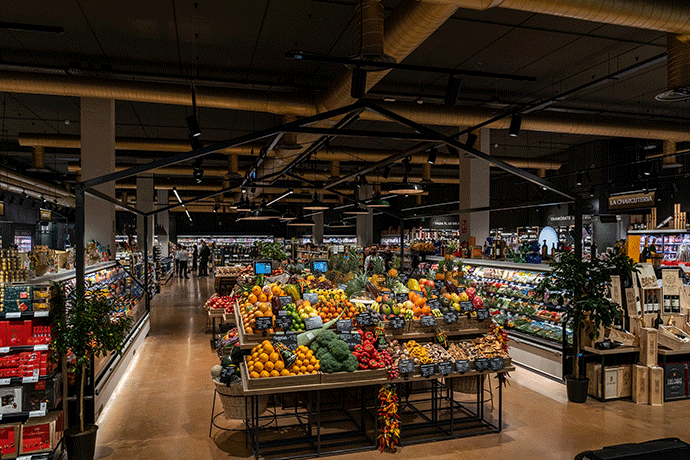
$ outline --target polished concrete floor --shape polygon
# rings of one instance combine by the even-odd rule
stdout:
[[[213,438],[208,437],[213,390],[209,370],[218,361],[209,344],[209,335],[205,334],[206,317],[202,304],[213,293],[213,277],[184,280],[173,279],[153,301],[150,334],[99,419],[97,459],[174,459],[213,460],[251,457],[241,433],[215,430]],[[395,458],[474,459],[572,459],[580,451],[627,442],[637,442],[664,437],[678,437],[690,443],[690,401],[668,403],[662,407],[639,406],[628,400],[602,403],[591,400],[582,405],[567,403],[564,386],[523,370],[511,373],[510,384],[504,392],[504,429],[503,433],[400,448]],[[381,458],[378,450],[330,458],[367,459]],[[237,428],[239,424],[224,420],[221,416],[218,423]]]

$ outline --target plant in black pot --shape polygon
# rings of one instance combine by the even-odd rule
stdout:
[[[555,298],[566,314],[563,327],[570,325],[573,332],[573,347],[572,352],[573,374],[565,377],[569,400],[573,402],[586,402],[589,379],[581,375],[580,357],[582,352],[582,335],[586,332],[592,340],[596,340],[601,327],[610,327],[620,314],[619,305],[605,298],[608,283],[610,282],[610,266],[604,261],[594,258],[590,261],[578,259],[573,252],[562,252],[551,265],[552,269],[551,277],[545,277],[535,289],[535,296],[543,297],[545,295]]]
[[[117,314],[111,299],[107,295],[106,291],[89,287],[84,291],[67,288],[62,284],[57,284],[53,287],[56,294],[53,307],[58,311],[53,326],[53,338],[50,346],[60,355],[73,354],[74,363],[70,370],[76,374],[78,384],[77,395],[79,414],[79,424],[73,424],[64,433],[69,460],[92,460],[95,454],[96,436],[98,427],[94,425],[85,425],[84,410],[84,394],[86,375],[93,358],[104,356],[111,353],[120,353],[133,319],[125,314]]]

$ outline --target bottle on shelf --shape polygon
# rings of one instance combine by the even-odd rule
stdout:
[[[541,253],[542,257],[544,257],[548,256],[548,247],[546,243],[546,240],[544,240],[544,242],[541,248]]]
[[[659,306],[659,302],[657,294],[658,293],[654,293],[653,300],[653,306],[654,312],[658,312],[660,311]]]
[[[659,310],[656,318],[654,321],[654,328],[659,329],[659,326],[664,325],[663,320],[661,316],[661,312]]]
[[[552,258],[554,255],[555,257],[556,249],[555,243],[552,243],[551,252],[550,254]]]

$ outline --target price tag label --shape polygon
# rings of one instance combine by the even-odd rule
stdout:
[[[1,379],[0,380],[0,385],[9,385],[11,383],[11,379],[9,378],[3,378]]]
[[[10,347],[0,347],[0,354],[2,354],[9,353],[10,349]]]
[[[447,375],[453,372],[454,367],[452,362],[448,361],[443,361],[445,362],[439,362],[438,365],[438,372],[443,375]]]
[[[396,296],[396,302],[401,303],[405,302],[405,301],[409,300],[409,294],[407,293],[397,293]]]
[[[358,326],[360,327],[364,327],[372,325],[372,319],[369,313],[359,313],[357,314],[356,315],[356,321]]]
[[[343,290],[343,291],[347,288],[347,284],[342,283],[338,283],[338,288],[339,290]]]
[[[9,312],[5,314],[5,317],[8,319],[16,319],[21,318],[21,312]]]
[[[303,295],[303,300],[306,301],[310,302],[312,306],[319,302],[318,294],[316,293],[306,293],[304,294]]]
[[[484,358],[480,358],[476,360],[475,361],[475,369],[480,372],[485,371],[490,369],[490,364],[488,359]]]
[[[294,350],[298,348],[296,334],[292,333],[279,333],[274,336],[274,342],[279,342],[285,345],[288,349]]]
[[[276,327],[285,330],[289,330],[293,325],[293,321],[291,316],[278,316],[276,319]]]
[[[488,310],[486,309],[478,309],[477,312],[477,317],[478,321],[482,321],[490,318],[490,314]]]
[[[421,321],[421,325],[427,327],[436,326],[436,320],[433,316],[427,315],[423,315],[425,316],[421,316],[420,321]]]
[[[361,345],[361,337],[359,333],[355,332],[344,332],[340,334],[340,339],[347,343],[351,351],[354,349],[356,345]]]
[[[464,312],[470,312],[474,311],[474,306],[472,302],[470,301],[461,301],[460,304],[461,310]]]
[[[428,377],[433,376],[436,372],[436,367],[434,363],[431,363],[427,364],[421,364],[420,368],[420,372],[422,377]]]
[[[471,369],[471,365],[469,360],[457,360],[455,363],[455,367],[457,372],[461,373],[465,373],[470,371]]]
[[[271,317],[259,317],[255,319],[255,329],[258,330],[265,330],[273,328],[273,318]]]
[[[336,322],[336,326],[337,332],[341,333],[342,332],[349,332],[351,331],[353,327],[352,320],[348,318],[348,319],[339,320]]]
[[[418,290],[413,290],[415,291],[410,291],[416,293],[417,295],[422,297],[426,297],[426,293]]]
[[[441,305],[439,299],[428,299],[427,301],[427,305],[430,309],[434,309],[435,308],[440,309],[441,307]]]
[[[445,281],[441,280],[436,280],[434,281],[435,289],[438,290],[440,292],[445,286]]]
[[[404,317],[400,316],[394,316],[396,317],[392,317],[389,321],[389,327],[392,329],[403,329],[405,326],[405,321]]]
[[[305,319],[304,321],[306,330],[311,330],[321,328],[323,325],[323,321],[321,317],[320,316],[316,316],[314,317],[310,317]]]
[[[45,416],[45,410],[38,410],[36,411],[30,411],[29,413],[29,417],[32,418],[37,417],[41,417]]]
[[[292,298],[291,296],[280,296],[279,298],[281,305],[283,308],[288,305],[288,304],[293,303]]]
[[[444,314],[444,319],[446,323],[446,324],[450,324],[458,322],[458,313],[455,311],[451,311],[449,312]]]
[[[46,310],[47,311],[35,311],[34,313],[34,317],[48,317],[50,312]]]
[[[399,360],[398,365],[399,373],[402,374],[409,374],[414,372],[415,370],[415,365],[414,360],[408,359],[402,359],[404,360]]]
[[[431,290],[431,294],[436,296],[439,297],[440,297],[441,294],[439,289],[435,288]]]
[[[30,377],[23,377],[22,379],[22,383],[37,383],[39,379],[38,380],[38,376],[34,376]]]
[[[490,368],[495,371],[502,370],[500,369],[505,369],[505,362],[503,358],[500,357],[490,358]]]

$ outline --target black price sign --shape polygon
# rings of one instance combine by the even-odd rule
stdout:
[[[482,321],[488,319],[489,319],[490,315],[488,310],[486,309],[478,309],[477,312],[477,317],[478,321]]]
[[[480,372],[485,371],[490,369],[490,364],[488,359],[484,358],[480,358],[475,360],[475,369]]]
[[[431,290],[431,294],[436,296],[439,297],[440,297],[441,294],[439,289],[437,288],[435,288]]]
[[[444,319],[447,324],[450,324],[458,322],[458,313],[455,311],[451,311],[449,312],[444,314]]]
[[[401,359],[398,363],[398,367],[400,375],[401,374],[409,374],[414,372],[415,370],[415,364],[414,360],[410,359]]]
[[[440,309],[441,306],[438,298],[436,299],[431,299],[427,300],[427,305],[430,309],[434,309],[435,308]]]
[[[284,333],[280,333],[275,335],[273,339],[275,342],[279,342],[283,344],[288,348],[292,350],[296,350],[298,346],[297,343],[297,338],[296,334],[292,333],[282,334]]]
[[[310,317],[305,319],[304,321],[306,330],[311,330],[321,328],[323,325],[323,321],[321,317],[320,316],[316,316],[314,317]]]
[[[396,296],[396,302],[401,303],[405,302],[405,301],[409,300],[409,294],[407,293],[397,293]]]
[[[410,291],[416,293],[417,295],[422,297],[426,297],[426,293],[418,290],[412,290],[414,291]]]
[[[470,371],[471,369],[471,365],[469,360],[457,360],[455,363],[455,367],[457,372],[461,373],[465,373]]]
[[[430,363],[426,364],[421,364],[420,369],[420,373],[422,377],[428,377],[433,376],[436,372],[436,367],[434,363]]]
[[[259,317],[255,319],[255,329],[260,330],[265,330],[273,328],[273,318],[271,317]]]
[[[409,276],[408,275],[403,273],[399,273],[398,276],[398,278],[401,283],[406,285],[409,280]]]
[[[372,319],[369,313],[360,313],[356,314],[356,321],[358,326],[360,327],[364,327],[372,325],[373,323]]]
[[[454,369],[453,363],[449,361],[445,361],[443,362],[439,362],[438,365],[438,372],[443,375],[447,375],[453,372],[453,367]]]
[[[339,333],[342,332],[349,332],[351,331],[353,327],[352,320],[350,319],[344,319],[342,320],[338,320],[336,323],[336,328]]]
[[[286,330],[290,329],[293,325],[292,317],[288,316],[278,316],[276,319],[276,327],[281,329]]]
[[[284,307],[288,305],[289,304],[293,303],[292,298],[291,296],[280,296],[279,299],[282,307]]]
[[[405,326],[405,321],[404,317],[400,316],[394,316],[396,317],[392,317],[389,321],[389,327],[392,329],[403,329]]]
[[[361,337],[359,333],[353,332],[344,332],[340,334],[340,339],[347,343],[351,351],[354,349],[356,345],[361,345]]]
[[[316,305],[319,301],[318,294],[316,293],[307,293],[303,294],[303,300],[306,301],[310,302],[311,305]]]
[[[423,315],[425,316],[421,316],[420,320],[422,326],[426,326],[428,327],[432,326],[436,326],[436,320],[433,316],[427,315]]]
[[[345,290],[347,288],[347,284],[342,283],[338,283],[338,289],[341,290]]]
[[[464,312],[470,312],[474,311],[474,306],[472,302],[470,301],[461,301],[460,304],[461,310]]]
[[[495,371],[497,371],[505,368],[505,362],[503,358],[500,357],[490,358],[490,368]]]

